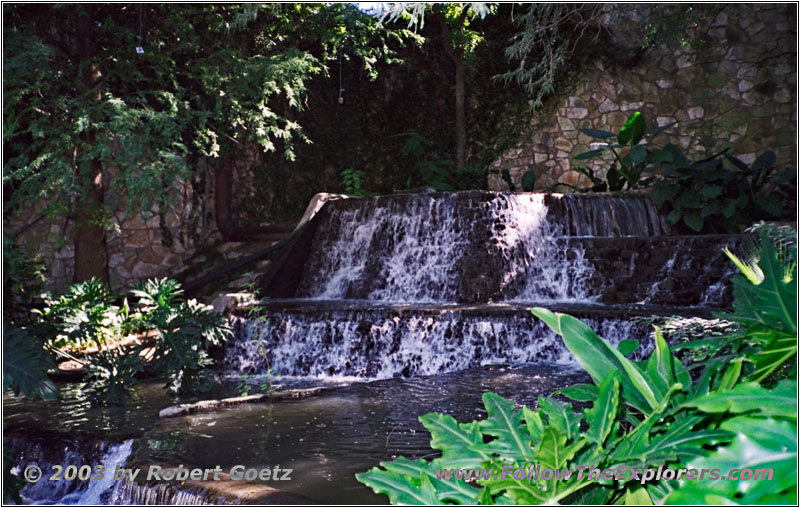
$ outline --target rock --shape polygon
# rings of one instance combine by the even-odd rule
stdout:
[[[240,293],[229,293],[220,295],[213,299],[211,305],[216,312],[224,314],[243,304],[254,302],[254,295],[250,293],[242,292]]]

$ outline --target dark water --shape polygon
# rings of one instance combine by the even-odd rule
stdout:
[[[417,416],[433,411],[451,414],[461,422],[486,417],[480,398],[485,391],[493,391],[520,404],[535,406],[537,398],[567,385],[586,381],[585,375],[569,366],[540,364],[515,367],[489,366],[441,375],[346,384],[306,399],[237,406],[173,419],[157,419],[157,410],[171,402],[162,394],[159,385],[140,385],[130,406],[125,409],[91,409],[70,400],[54,403],[36,404],[8,397],[4,399],[5,419],[12,434],[35,422],[36,427],[58,429],[57,419],[63,421],[62,430],[76,432],[135,437],[129,464],[168,463],[199,467],[221,466],[224,472],[236,464],[259,468],[293,468],[290,482],[265,482],[270,486],[298,494],[317,502],[346,504],[385,503],[385,497],[376,495],[355,480],[354,475],[400,455],[410,458],[434,457],[436,452],[429,447],[430,436],[418,421]],[[283,379],[284,386],[308,385],[309,380]],[[218,387],[218,394],[230,393],[233,388],[229,384]],[[74,390],[67,395],[79,395]]]

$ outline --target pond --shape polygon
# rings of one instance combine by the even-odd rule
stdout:
[[[322,382],[306,378],[282,378],[279,388],[304,387],[314,384],[331,388],[318,395],[303,399],[241,405],[175,418],[157,419],[158,410],[174,402],[163,394],[160,384],[149,383],[138,385],[127,408],[92,408],[79,400],[82,395],[76,385],[64,389],[64,401],[40,403],[5,396],[4,411],[8,435],[20,435],[33,424],[41,435],[48,432],[89,436],[82,446],[97,440],[133,440],[128,464],[182,464],[186,467],[221,468],[226,472],[237,464],[249,468],[292,469],[291,480],[263,482],[273,487],[322,503],[347,504],[385,503],[386,499],[356,481],[354,475],[400,455],[410,458],[434,457],[436,452],[429,447],[430,436],[416,417],[433,411],[449,414],[462,422],[486,417],[480,398],[485,391],[493,391],[520,404],[535,406],[538,397],[549,395],[560,387],[586,381],[587,376],[575,367],[552,364],[518,366],[487,366],[433,376],[363,382],[344,382],[338,379]],[[30,501],[55,502],[67,495],[62,492],[60,499],[47,499],[40,486],[26,487],[23,493]],[[215,387],[215,396],[236,395],[232,379]],[[67,502],[83,498],[73,495]]]

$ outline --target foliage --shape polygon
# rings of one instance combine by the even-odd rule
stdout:
[[[529,98],[529,104],[532,109],[540,108],[543,104],[544,99],[555,92],[555,85],[558,77],[580,47],[581,40],[585,37],[594,43],[599,33],[596,28],[598,17],[601,11],[601,5],[559,4],[542,4],[527,4],[517,19],[519,30],[512,38],[505,54],[509,62],[517,65],[514,69],[498,75],[494,79],[507,84],[514,82],[525,91]]]
[[[35,298],[40,296],[45,279],[45,265],[39,261],[38,256],[33,255],[26,249],[13,241],[12,237],[3,233],[3,286],[4,296],[3,311],[5,316],[13,312],[18,314],[17,303],[29,303]]]
[[[292,15],[281,10],[271,10],[248,25],[246,33],[229,34],[226,23],[239,9],[229,5],[149,5],[138,10],[119,4],[82,9],[78,6],[43,7],[16,6],[4,15],[4,71],[4,144],[10,155],[4,165],[4,183],[13,186],[12,205],[29,203],[32,199],[46,198],[54,211],[70,213],[73,194],[84,191],[81,179],[94,159],[115,167],[118,173],[111,181],[132,211],[168,203],[178,179],[189,176],[188,156],[204,155],[217,156],[224,146],[250,140],[265,150],[276,150],[275,141],[280,141],[287,156],[292,157],[290,141],[299,135],[299,126],[281,114],[275,103],[277,97],[290,108],[300,106],[305,80],[320,71],[319,61],[306,52],[278,43]],[[80,73],[95,64],[104,78],[100,89],[85,84]],[[84,44],[73,32],[76,26],[90,37],[104,43],[99,47]],[[142,44],[145,53],[137,55],[132,47]]]
[[[142,284],[138,289],[132,291],[133,296],[139,297],[138,307],[142,310],[145,325],[157,331],[151,362],[156,371],[168,378],[167,388],[170,393],[183,394],[195,394],[208,389],[207,371],[202,370],[212,362],[205,350],[205,344],[218,345],[225,340],[230,331],[230,327],[225,317],[214,311],[212,307],[193,300],[185,301],[181,300],[182,290],[176,281],[168,279],[151,279]]]
[[[529,170],[523,174],[521,184],[524,192],[531,192],[534,190],[536,178],[535,171]]]
[[[52,346],[59,348],[67,346],[78,348],[90,346],[98,346],[113,338],[119,336],[124,316],[119,307],[112,304],[113,296],[105,283],[95,277],[87,281],[70,285],[62,295],[55,299],[48,298],[46,306],[41,313],[41,320],[49,327],[48,334],[52,336]]]
[[[593,182],[592,192],[618,191],[624,188],[635,189],[642,185],[648,185],[653,181],[653,177],[642,179],[644,173],[653,173],[657,167],[669,154],[662,149],[650,150],[644,145],[638,144],[644,139],[649,140],[673,125],[674,123],[648,130],[645,118],[638,111],[630,116],[617,135],[607,131],[594,129],[579,129],[583,134],[602,141],[604,146],[577,155],[574,160],[588,160],[597,158],[606,163],[602,157],[607,149],[613,156],[605,170],[601,171],[602,177],[595,175],[593,169],[580,167],[576,169],[588,177]]]
[[[759,339],[765,330],[750,328],[744,338],[755,346],[735,356],[722,347],[703,362],[685,367],[673,356],[659,329],[655,329],[655,349],[647,359],[637,362],[624,357],[631,347],[622,352],[595,334],[589,326],[570,316],[539,308],[531,311],[562,337],[573,356],[592,378],[593,384],[570,387],[559,391],[563,396],[592,404],[581,412],[574,411],[571,404],[541,396],[538,411],[524,406],[515,412],[514,403],[489,392],[482,397],[488,416],[483,420],[460,424],[449,415],[431,413],[419,418],[432,435],[431,446],[442,451],[442,456],[431,461],[400,458],[355,476],[395,504],[664,504],[755,504],[796,502],[797,420],[797,380],[782,380],[769,389],[758,384],[766,375],[757,358],[771,347]],[[784,278],[794,267],[779,267],[775,250],[764,232],[760,265],[765,277],[759,284],[738,281],[734,319],[766,327],[765,318],[769,316],[777,331],[796,334],[796,316],[783,310],[796,308],[796,281]],[[589,464],[600,470],[624,465],[628,467],[719,468],[723,475],[732,468],[772,468],[777,481],[637,481],[628,474],[609,482],[596,482],[574,475],[565,480],[501,476],[504,466],[527,469],[535,464],[558,471]],[[478,489],[459,480],[437,477],[436,470],[453,469],[492,469],[497,475],[476,480]]]
[[[368,196],[372,194],[363,188],[363,183],[366,178],[366,172],[362,170],[358,170],[351,168],[349,168],[341,172],[342,180],[347,194],[353,196]]]
[[[48,370],[55,367],[51,357],[46,353],[41,342],[26,330],[4,321],[3,326],[3,391],[10,389],[17,395],[21,393],[29,398],[53,399],[58,397],[58,389],[46,374]]]
[[[106,345],[97,353],[89,357],[86,375],[84,379],[85,385],[91,392],[92,401],[96,405],[124,405],[130,390],[137,382],[134,376],[143,370],[143,361],[137,348],[119,346],[115,348],[111,348]]]
[[[421,187],[429,187],[437,191],[450,191],[460,188],[468,188],[473,186],[474,181],[485,177],[486,173],[484,169],[472,166],[467,166],[460,170],[454,168],[455,164],[452,160],[437,156],[433,142],[420,134],[415,129],[407,132],[390,136],[403,140],[403,144],[399,151],[399,155],[405,160],[409,160],[416,170],[416,174],[409,175],[405,183],[405,188],[409,189]]]
[[[686,158],[678,147],[668,144],[662,149],[666,154],[660,162],[664,179],[656,184],[652,199],[666,215],[669,225],[684,225],[695,232],[737,232],[742,225],[751,225],[755,220],[780,218],[783,210],[781,202],[796,199],[796,170],[788,169],[779,172],[775,170],[776,155],[770,151],[764,152],[750,166],[724,152],[693,162]]]

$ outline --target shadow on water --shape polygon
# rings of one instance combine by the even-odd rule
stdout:
[[[226,472],[236,464],[252,468],[292,468],[291,480],[264,482],[270,486],[324,503],[384,503],[386,498],[376,495],[355,480],[354,475],[400,455],[407,458],[434,457],[437,453],[429,447],[430,437],[416,417],[432,411],[450,414],[461,422],[486,417],[480,398],[485,391],[493,391],[520,404],[535,406],[537,398],[567,385],[586,381],[586,375],[565,365],[538,364],[518,367],[488,366],[440,375],[343,384],[311,398],[235,406],[173,419],[157,419],[157,411],[172,402],[156,383],[139,386],[128,408],[91,409],[68,398],[61,402],[38,404],[6,397],[4,407],[8,426],[18,429],[36,420],[37,432],[44,426],[71,432],[95,433],[107,440],[109,435],[134,436],[134,450],[128,462],[143,466],[153,463],[184,464],[188,467],[221,468]],[[309,379],[281,379],[282,387],[309,385]],[[217,396],[231,394],[233,387],[229,383],[216,387]],[[73,389],[66,395],[73,398],[81,393]]]

